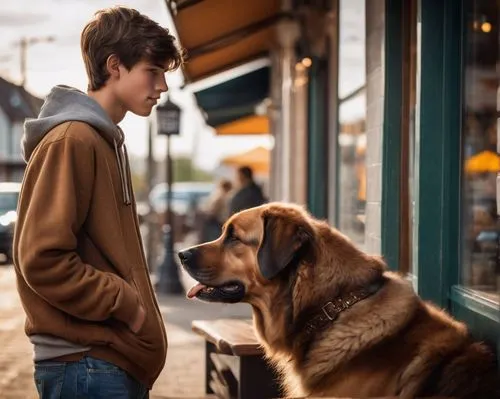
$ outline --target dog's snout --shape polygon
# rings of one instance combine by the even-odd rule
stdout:
[[[179,258],[183,264],[187,263],[193,256],[193,250],[189,249],[181,251],[178,254]]]

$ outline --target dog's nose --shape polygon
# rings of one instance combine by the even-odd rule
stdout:
[[[188,259],[191,259],[193,255],[193,251],[189,249],[183,251],[180,251],[178,254],[179,258],[183,264],[184,264],[190,260]]]

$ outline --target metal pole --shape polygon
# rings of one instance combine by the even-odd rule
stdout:
[[[181,294],[185,292],[180,282],[178,268],[174,258],[174,225],[175,223],[171,205],[172,195],[173,165],[170,153],[170,135],[167,135],[166,171],[167,189],[167,201],[165,233],[165,251],[163,263],[160,267],[160,275],[159,288],[161,293],[168,294]]]
[[[172,170],[172,163],[170,149],[171,148],[170,141],[170,135],[167,135],[166,140],[167,145],[166,156],[166,169],[167,191],[167,201],[166,224],[171,226],[171,237],[173,242],[173,221],[174,223],[173,216],[171,207],[172,199],[172,181],[173,177]]]
[[[26,66],[27,48],[28,42],[26,38],[22,38],[20,41],[20,62],[21,82],[21,86],[24,87],[26,83]]]
[[[28,46],[39,43],[48,42],[46,43],[52,42],[56,39],[52,36],[45,37],[34,37],[28,38],[23,36],[17,44],[16,42],[16,46],[19,45],[20,49],[20,63],[21,83],[22,88],[26,85],[27,75],[27,54]]]

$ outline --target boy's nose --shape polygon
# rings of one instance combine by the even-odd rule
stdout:
[[[164,77],[159,83],[158,87],[157,88],[161,93],[169,91],[168,90],[168,86]]]

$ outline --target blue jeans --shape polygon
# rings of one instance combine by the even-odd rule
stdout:
[[[86,356],[78,362],[66,362],[44,361],[36,362],[34,376],[37,390],[41,399],[78,399],[82,398],[133,399],[149,399],[149,391],[147,387],[134,379],[119,367],[105,361]]]

